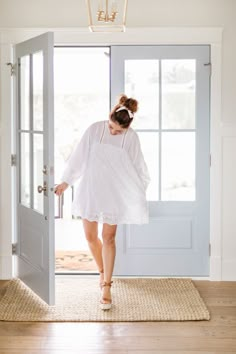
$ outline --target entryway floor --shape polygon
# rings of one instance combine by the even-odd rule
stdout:
[[[76,354],[80,353],[93,354],[196,354],[236,354],[236,282],[193,281],[210,311],[211,315],[211,321],[151,322],[118,322],[114,323],[108,322],[97,323],[79,322],[74,323],[32,322],[0,322],[0,353],[13,354]],[[6,281],[1,280],[0,285],[0,293]]]

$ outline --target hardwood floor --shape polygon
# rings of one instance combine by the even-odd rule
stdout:
[[[236,282],[223,282],[193,281],[204,299],[211,313],[211,321],[183,322],[141,322],[119,323],[50,323],[0,322],[0,354],[70,354],[148,354],[190,354],[203,353],[207,354],[220,353],[236,353]],[[5,281],[0,281],[0,286]]]

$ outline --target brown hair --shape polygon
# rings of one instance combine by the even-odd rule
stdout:
[[[115,123],[117,123],[123,128],[128,128],[131,123],[133,119],[134,118],[130,118],[128,111],[125,109],[118,112],[116,112],[116,110],[123,106],[125,107],[133,113],[137,112],[138,108],[138,101],[132,98],[128,98],[126,95],[122,94],[119,98],[119,103],[115,106],[110,115],[111,120]]]

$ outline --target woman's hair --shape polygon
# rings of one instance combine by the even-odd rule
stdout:
[[[128,128],[131,123],[133,119],[133,115],[138,109],[138,101],[132,98],[128,98],[126,95],[122,94],[119,98],[119,102],[113,109],[110,115],[111,120],[115,123],[118,123],[121,127],[126,128]],[[120,111],[119,108],[121,108],[122,109]],[[123,107],[125,108],[123,110],[122,107]],[[118,112],[116,111],[119,110]]]

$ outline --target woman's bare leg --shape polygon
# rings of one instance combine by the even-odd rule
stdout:
[[[100,239],[98,237],[98,225],[97,221],[91,222],[86,219],[82,219],[85,234],[88,244],[90,250],[93,256],[98,268],[99,272],[104,269],[103,268],[102,249],[102,243]],[[103,274],[100,274],[100,281],[103,281]]]
[[[103,242],[102,252],[104,272],[104,281],[110,283],[112,277],[115,259],[116,251],[115,237],[116,235],[117,225],[111,225],[104,223],[103,226],[102,234]],[[102,288],[102,296],[109,299],[111,298],[110,287],[106,286]]]

